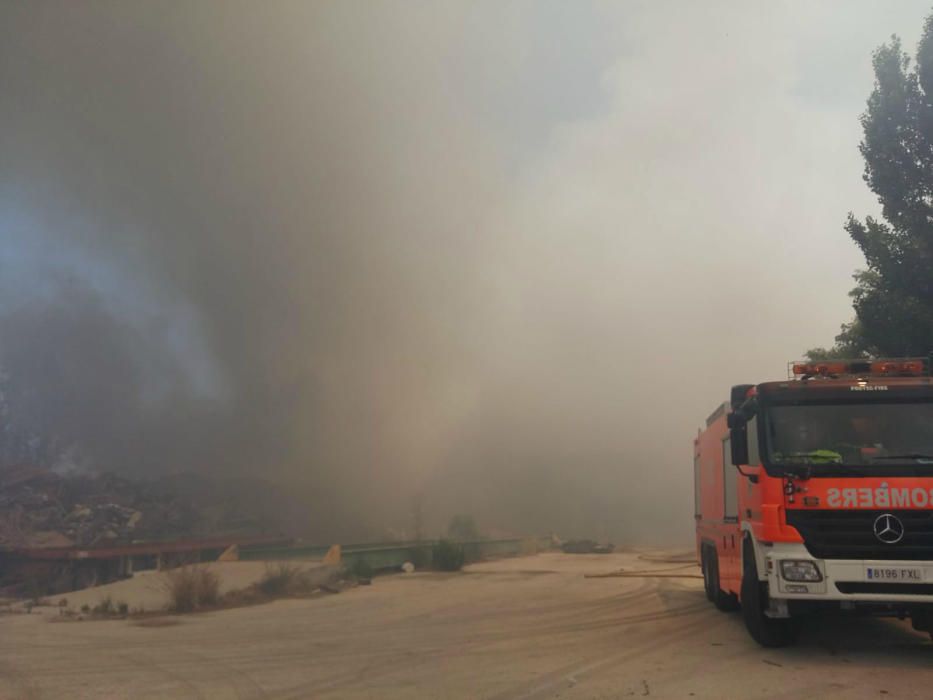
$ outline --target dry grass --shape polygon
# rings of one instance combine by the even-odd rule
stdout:
[[[240,589],[231,590],[224,594],[221,605],[225,608],[229,608],[244,607],[266,603],[273,599],[261,592],[256,584]]]
[[[216,573],[204,567],[198,566],[183,566],[167,572],[161,585],[169,598],[169,609],[175,612],[191,612],[203,608],[216,606],[220,600],[220,578]]]
[[[259,591],[266,596],[273,597],[281,596],[303,592],[308,586],[306,577],[299,566],[285,562],[267,565],[263,578],[256,585]]]
[[[166,607],[159,610],[130,609],[126,603],[105,596],[94,606],[83,604],[79,612],[68,607],[65,599],[59,602],[59,615],[49,621],[68,622],[114,619],[128,619],[134,626],[159,627],[180,624],[173,614],[221,610],[263,604],[282,598],[315,598],[332,593],[338,593],[356,585],[356,579],[336,579],[337,571],[332,571],[330,576],[321,576],[321,571],[309,570],[290,562],[268,563],[263,578],[247,587],[220,593],[220,576],[205,565],[187,565],[163,573],[154,584],[168,599]]]
[[[127,603],[120,601],[115,602],[110,595],[100,600],[100,602],[90,610],[91,614],[100,617],[126,617],[129,612]]]

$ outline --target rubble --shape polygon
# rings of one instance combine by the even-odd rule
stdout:
[[[89,547],[143,540],[161,539],[199,534],[203,524],[196,507],[149,482],[138,482],[113,475],[60,475],[50,470],[34,467],[0,467],[0,548],[64,547],[73,546]]]
[[[304,500],[279,486],[259,480],[230,477],[214,478],[203,474],[183,473],[166,474],[147,479],[133,479],[113,474],[63,473],[35,466],[0,466],[0,549],[84,547],[88,548],[147,541],[226,536],[279,534],[292,528],[306,516],[307,505]]]
[[[44,468],[0,466],[0,595],[31,596],[81,589],[123,578],[138,569],[177,565],[217,547],[235,559],[229,545],[239,541],[283,537],[276,521],[268,517],[279,497],[275,488],[262,488],[261,482],[220,479],[182,473],[135,480],[111,474],[60,473]]]
[[[614,549],[614,544],[600,544],[593,540],[585,539],[570,540],[562,544],[561,548],[564,553],[577,554],[602,554],[611,553]]]

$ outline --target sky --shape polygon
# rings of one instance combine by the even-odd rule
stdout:
[[[411,2],[31,2],[0,6],[0,361],[14,383],[13,414],[21,424],[67,443],[70,466],[140,475],[195,471],[218,477],[259,477],[287,486],[309,509],[297,528],[323,541],[410,533],[412,503],[421,502],[427,526],[439,532],[454,513],[470,513],[487,532],[549,532],[633,542],[689,541],[692,524],[692,438],[732,384],[776,379],[810,346],[828,345],[852,312],[847,294],[862,258],[841,227],[847,215],[877,212],[861,174],[859,115],[872,86],[871,53],[894,33],[912,53],[930,5],[918,2]]]

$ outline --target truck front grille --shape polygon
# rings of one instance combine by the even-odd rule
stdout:
[[[787,509],[786,514],[787,523],[799,531],[809,552],[815,557],[823,559],[933,560],[933,511],[911,510],[878,511],[862,510],[807,510]],[[904,535],[901,541],[895,544],[882,543],[874,534],[874,521],[883,513],[890,513],[899,518],[904,527]]]

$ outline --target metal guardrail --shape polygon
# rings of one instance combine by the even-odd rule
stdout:
[[[362,561],[370,568],[376,570],[402,567],[405,562],[412,562],[421,567],[431,566],[432,551],[438,540],[380,543],[361,543],[341,545],[343,563],[350,567]],[[550,537],[522,538],[458,542],[464,549],[465,560],[469,563],[486,559],[532,554],[551,547]],[[316,559],[323,558],[330,546],[298,544],[286,546],[253,546],[240,548],[240,560]]]

